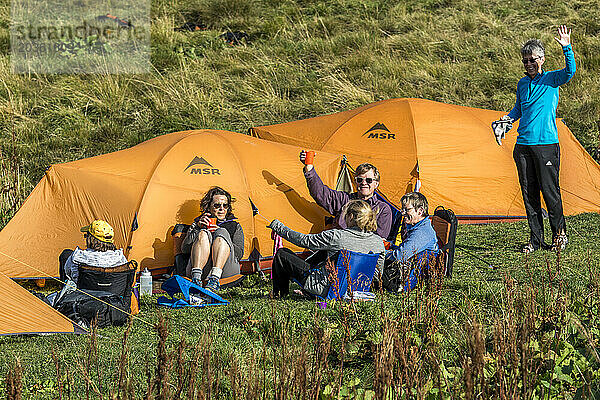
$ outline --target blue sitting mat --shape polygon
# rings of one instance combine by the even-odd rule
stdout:
[[[379,255],[371,253],[367,254],[345,250],[341,250],[336,264],[337,274],[337,278],[339,285],[339,291],[334,283],[331,284],[328,292],[327,299],[331,299],[344,298],[348,289],[347,272],[347,265],[350,272],[350,276],[352,283],[352,291],[369,292],[370,290]]]
[[[439,251],[425,250],[416,254],[411,258],[410,263],[414,266],[411,270],[409,274],[408,278],[405,282],[403,287],[403,291],[408,292],[416,287],[419,281],[423,280],[425,271],[429,269],[430,264],[430,260],[435,259],[439,253]]]
[[[185,278],[178,275],[174,275],[163,283],[161,287],[170,297],[162,296],[157,299],[157,304],[173,308],[194,307],[201,307],[219,305],[226,305],[230,303],[211,291],[205,289]],[[190,295],[199,298],[203,301],[197,305],[190,297]],[[174,298],[174,295],[179,293],[183,294],[183,298]]]

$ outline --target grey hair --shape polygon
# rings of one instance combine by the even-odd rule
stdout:
[[[528,55],[532,55],[536,57],[543,57],[545,54],[545,50],[541,40],[537,39],[530,39],[524,43],[521,49],[521,53],[523,56]]]
[[[411,192],[402,196],[401,201],[402,206],[410,205],[416,209],[423,208],[423,215],[428,217],[428,202],[426,198],[422,193],[416,192]]]

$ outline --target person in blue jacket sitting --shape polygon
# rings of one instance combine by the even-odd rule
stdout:
[[[397,245],[392,244],[386,254],[386,261],[384,269],[402,266],[401,270],[405,270],[405,275],[399,278],[402,282],[398,291],[408,291],[415,287],[420,277],[421,273],[418,261],[423,257],[435,256],[439,252],[438,241],[435,230],[433,228],[428,212],[428,203],[426,197],[422,194],[418,192],[412,192],[406,194],[401,198],[402,212],[406,226],[401,243]],[[382,284],[386,286],[385,277]]]

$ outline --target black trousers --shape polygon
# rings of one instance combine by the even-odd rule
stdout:
[[[289,283],[291,279],[295,279],[303,285],[306,279],[306,277],[311,268],[311,266],[304,260],[295,254],[290,249],[284,248],[280,248],[275,254],[272,265],[272,273],[273,295],[276,296],[285,296],[289,294]]]
[[[558,144],[542,145],[525,145],[515,144],[513,155],[516,165],[525,208],[530,229],[530,242],[536,249],[542,246],[544,239],[543,218],[541,205],[540,190],[548,209],[549,221],[553,236],[566,232],[566,225],[564,215],[559,183],[560,149]]]

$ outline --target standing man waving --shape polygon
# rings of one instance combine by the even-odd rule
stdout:
[[[520,79],[517,85],[515,105],[509,114],[492,124],[499,146],[505,132],[511,129],[513,122],[520,119],[517,139],[513,154],[516,165],[530,231],[530,241],[523,248],[523,253],[531,253],[544,246],[543,220],[540,196],[541,191],[548,209],[550,224],[553,236],[552,249],[563,250],[568,243],[559,182],[560,152],[556,122],[556,113],[559,97],[559,87],[569,81],[574,75],[576,68],[574,55],[570,41],[571,30],[562,24],[558,29],[558,37],[554,38],[562,47],[565,58],[565,68],[546,72],[542,67],[545,61],[545,52],[542,42],[536,39],[528,40],[521,49],[522,60],[526,76]]]

